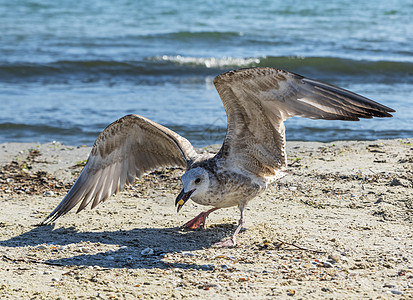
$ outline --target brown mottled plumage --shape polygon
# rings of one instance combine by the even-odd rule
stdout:
[[[238,205],[241,212],[239,224],[231,239],[217,244],[219,246],[234,246],[236,236],[244,224],[244,209],[246,204],[264,190],[268,184],[283,176],[286,167],[285,136],[284,120],[294,116],[316,119],[356,121],[360,118],[389,117],[394,110],[364,97],[343,89],[313,80],[285,71],[272,68],[252,68],[232,71],[216,76],[214,83],[226,110],[228,121],[227,133],[220,151],[214,156],[201,156],[197,154],[189,141],[169,129],[139,115],[127,115],[108,126],[99,136],[94,144],[87,163],[76,182],[53,212],[44,220],[43,224],[54,221],[80,203],[78,212],[92,202],[92,208],[112,195],[118,193],[125,184],[133,183],[135,179],[161,167],[180,166],[187,169],[182,177],[183,189],[175,200],[179,210],[189,198],[200,204],[214,206],[185,224],[189,228],[197,228],[205,223],[207,216],[216,209]]]

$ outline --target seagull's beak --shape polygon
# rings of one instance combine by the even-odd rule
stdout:
[[[182,207],[187,201],[195,190],[195,189],[192,190],[186,193],[185,194],[184,189],[182,189],[180,193],[177,197],[175,203],[175,204],[177,207],[177,212],[179,212]]]

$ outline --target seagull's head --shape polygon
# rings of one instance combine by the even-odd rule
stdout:
[[[182,184],[183,182],[183,187],[179,195],[177,196],[175,204],[178,212],[191,196],[199,195],[203,194],[207,192],[209,187],[209,175],[207,170],[201,167],[197,167],[187,171],[181,178]]]

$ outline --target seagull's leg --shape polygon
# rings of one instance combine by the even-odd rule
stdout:
[[[208,215],[219,208],[213,208],[209,210],[208,211],[202,212],[197,216],[193,219],[187,222],[184,226],[185,227],[191,229],[198,229],[201,225],[203,229],[204,227],[205,229],[205,222]]]
[[[241,212],[241,216],[239,220],[238,225],[235,231],[230,239],[228,240],[223,241],[215,243],[214,246],[217,247],[234,247],[236,244],[236,237],[242,228],[245,223],[244,214],[244,208],[240,208]]]

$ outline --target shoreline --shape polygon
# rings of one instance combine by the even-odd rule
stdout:
[[[3,212],[0,218],[0,253],[1,257],[0,280],[0,295],[4,298],[99,298],[204,298],[208,297],[249,299],[286,298],[293,296],[300,299],[325,298],[345,299],[352,298],[413,298],[413,138],[376,141],[287,142],[288,166],[289,174],[274,184],[264,193],[249,203],[246,212],[246,229],[240,233],[237,247],[228,249],[212,248],[213,243],[230,235],[239,217],[237,208],[222,209],[210,215],[205,230],[189,231],[181,229],[181,225],[206,208],[189,201],[178,215],[173,203],[180,186],[180,169],[169,169],[155,172],[92,210],[88,208],[78,214],[71,211],[51,225],[35,227],[60,201],[78,174],[92,147],[74,147],[60,144],[12,143],[0,144],[1,189],[0,196]],[[204,149],[219,149],[216,145]]]

